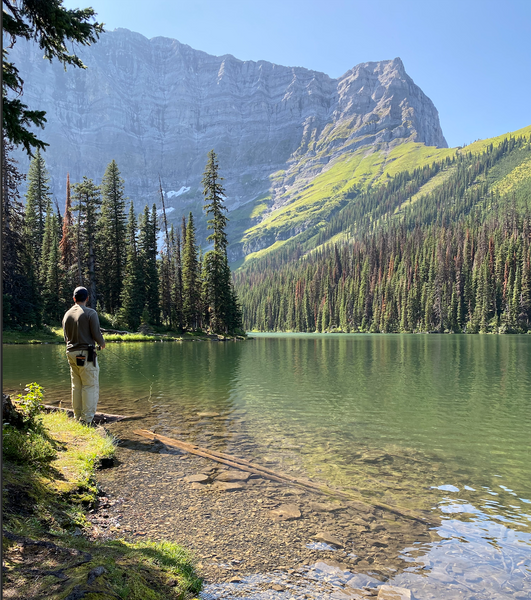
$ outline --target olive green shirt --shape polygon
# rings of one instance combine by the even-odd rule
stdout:
[[[87,350],[89,346],[96,345],[102,345],[105,343],[100,328],[99,319],[96,311],[87,307],[76,304],[65,313],[62,323],[67,352],[81,350]]]

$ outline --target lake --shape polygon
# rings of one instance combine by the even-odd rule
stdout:
[[[221,442],[224,451],[337,488],[368,503],[383,504],[431,519],[434,533],[430,542],[400,549],[401,558],[411,564],[389,580],[394,584],[412,588],[419,599],[442,584],[454,590],[457,598],[531,598],[531,336],[254,334],[248,342],[211,342],[111,344],[100,353],[101,391],[99,410],[124,414],[148,413],[158,432],[170,435],[185,418],[207,412],[218,413],[216,431],[199,420],[189,436],[202,447]],[[65,400],[69,393],[69,373],[62,345],[5,346],[3,358],[4,390],[12,392],[35,380],[46,388],[46,402]],[[447,590],[445,598],[455,597]]]

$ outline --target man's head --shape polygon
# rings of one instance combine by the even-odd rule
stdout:
[[[88,290],[84,287],[83,286],[79,286],[74,290],[73,297],[75,303],[81,304],[85,303],[87,300],[89,295]]]

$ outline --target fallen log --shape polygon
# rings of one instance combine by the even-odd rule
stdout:
[[[158,441],[167,446],[174,447],[247,472],[281,483],[295,485],[316,493],[361,502],[367,505],[367,500],[361,494],[349,493],[337,490],[333,490],[325,486],[277,472],[237,457],[200,447],[196,445],[172,438],[154,433],[148,430],[134,430],[133,433],[154,441]],[[390,505],[379,503],[371,506],[426,525],[431,522],[423,517],[413,514],[409,510],[394,507]]]
[[[110,423],[127,420],[135,420],[140,419],[146,416],[141,414],[133,415],[120,415],[96,412],[93,418],[93,422],[97,424]],[[44,409],[49,412],[58,411],[66,412],[68,416],[73,417],[74,413],[73,409],[60,407],[52,405],[44,405]]]

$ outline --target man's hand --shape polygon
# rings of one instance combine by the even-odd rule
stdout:
[[[105,348],[105,342],[99,346],[99,349],[102,350]]]

